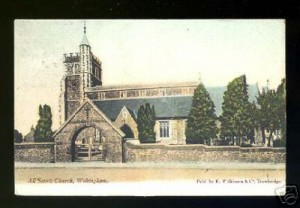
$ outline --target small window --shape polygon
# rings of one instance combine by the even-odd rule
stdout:
[[[150,90],[146,90],[146,96],[150,96]]]
[[[159,121],[160,127],[160,137],[164,138],[168,138],[169,136],[169,121]]]
[[[105,99],[105,94],[106,93],[102,92],[100,94],[100,99]]]
[[[127,92],[125,91],[121,91],[120,93],[120,97],[123,97],[121,98],[126,97],[127,97]]]
[[[166,94],[166,89],[162,89],[159,91],[161,96],[165,96]]]

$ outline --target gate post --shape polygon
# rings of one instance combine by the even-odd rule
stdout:
[[[56,154],[57,156],[56,147],[56,142],[54,142],[54,163],[56,163]]]
[[[91,159],[91,144],[89,142],[88,147],[88,157],[90,161]]]

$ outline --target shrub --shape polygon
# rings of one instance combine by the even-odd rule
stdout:
[[[39,108],[39,113],[40,119],[39,119],[35,129],[34,136],[34,141],[37,142],[47,142],[52,141],[52,132],[51,128],[52,124],[52,115],[50,106],[45,104],[44,106],[40,105]]]
[[[23,141],[23,137],[21,133],[17,130],[15,128],[14,133],[14,142],[17,143],[21,143]]]
[[[156,141],[156,135],[154,130],[155,120],[156,117],[155,114],[154,106],[151,108],[149,103],[146,103],[144,107],[144,105],[140,106],[139,111],[138,109],[137,123],[138,127],[137,125],[139,135],[138,136],[140,143],[155,143]]]
[[[252,145],[250,144],[243,143],[239,146],[242,147],[252,147]]]
[[[277,139],[273,141],[273,147],[286,147],[286,141],[282,139]]]

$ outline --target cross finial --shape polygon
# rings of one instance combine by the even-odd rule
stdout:
[[[84,108],[84,110],[86,113],[86,119],[88,122],[89,118],[89,112],[91,109],[87,104]]]
[[[86,34],[86,21],[84,19],[84,34]]]

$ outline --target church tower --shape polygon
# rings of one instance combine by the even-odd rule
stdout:
[[[95,56],[93,54],[91,50],[91,47],[87,38],[86,33],[86,26],[84,22],[84,34],[81,43],[79,47],[80,53],[79,51],[80,57],[80,65],[82,77],[82,88],[83,96],[81,97],[85,98],[85,94],[84,93],[86,90],[88,88],[97,86],[102,85],[102,72],[101,63],[99,59]]]
[[[100,60],[92,53],[90,44],[89,44],[86,33],[86,26],[84,21],[84,32],[82,40],[79,46],[79,53],[74,53],[64,54],[64,62],[66,72],[61,83],[61,98],[60,105],[61,123],[68,119],[80,106],[84,102],[86,98],[86,91],[90,88],[102,85],[102,64]]]
[[[90,74],[92,66],[91,59],[91,46],[90,46],[86,36],[86,25],[84,25],[84,33],[83,38],[79,47],[80,51],[80,62],[82,77],[82,93],[83,93],[82,97],[84,97],[84,94],[86,87],[90,87],[91,81],[91,74]]]

